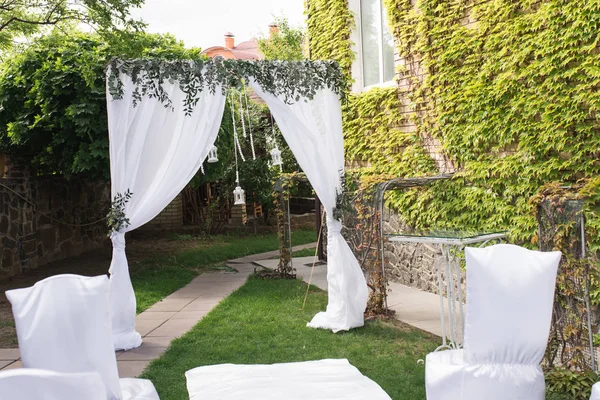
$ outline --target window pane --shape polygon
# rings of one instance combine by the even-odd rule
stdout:
[[[382,26],[383,38],[383,68],[384,73],[383,82],[387,82],[393,80],[394,76],[395,69],[394,60],[394,41],[387,22],[387,11],[382,3],[382,17],[381,22]]]
[[[381,28],[379,2],[382,0],[361,0],[361,13],[360,17],[361,25],[361,32],[363,71],[363,85],[367,86],[380,83],[379,55],[380,47]]]

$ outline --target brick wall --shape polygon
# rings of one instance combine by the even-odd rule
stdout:
[[[231,211],[231,225],[238,226],[243,226],[247,224],[247,215],[246,204],[242,204],[244,205],[233,205]]]
[[[161,213],[147,224],[147,228],[169,229],[180,228],[184,225],[183,210],[183,196],[181,192]]]
[[[0,280],[51,262],[78,255],[106,243],[108,230],[105,221],[100,221],[106,214],[110,205],[110,185],[106,182],[93,182],[78,178],[67,180],[59,176],[38,177],[32,174],[25,162],[3,157],[6,172],[0,179]],[[80,226],[95,221],[99,222],[90,225]],[[72,225],[61,224],[54,220],[61,221]]]

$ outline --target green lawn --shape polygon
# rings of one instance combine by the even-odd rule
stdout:
[[[334,334],[329,331],[310,329],[305,326],[315,313],[326,308],[327,294],[313,287],[304,310],[300,310],[307,285],[301,281],[263,280],[251,277],[248,283],[224,300],[184,336],[174,341],[162,357],[152,362],[142,376],[152,380],[158,390],[161,400],[179,400],[187,397],[184,372],[198,366],[225,363],[237,363],[244,364],[289,362],[333,358],[346,358],[364,374],[381,385],[393,399],[425,400],[424,377],[424,366],[416,362],[438,346],[438,340],[431,335],[398,323],[374,321],[368,322],[365,327],[347,332]]]
[[[237,235],[224,235],[212,237],[207,239],[182,237],[181,240],[194,240],[198,242],[190,248],[175,255],[150,258],[133,266],[132,281],[137,301],[137,313],[141,312],[170,294],[189,283],[192,279],[204,271],[216,268],[222,268],[224,261],[250,255],[279,249],[279,242],[275,233],[266,235],[257,235],[241,237]],[[294,245],[309,243],[316,241],[316,233],[312,231],[295,231],[292,236]]]

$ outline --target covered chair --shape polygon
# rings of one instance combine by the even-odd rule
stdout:
[[[82,373],[60,373],[51,371],[27,368],[21,368],[12,370],[0,371],[0,399],[39,400],[106,400],[107,396],[105,386],[99,374],[94,372]]]
[[[593,385],[590,400],[600,400],[600,382]]]
[[[426,388],[428,400],[543,400],[545,396],[545,381],[540,365],[547,344],[551,321],[556,275],[561,256],[560,252],[541,252],[529,250],[513,245],[502,244],[483,248],[466,248],[467,280],[467,300],[464,333],[464,349],[430,353],[426,359]]]
[[[109,300],[110,282],[106,276],[88,277],[73,275],[58,275],[38,282],[32,287],[7,291],[6,296],[12,305],[22,362],[25,368],[35,368],[64,373],[78,373],[95,372],[99,374],[104,384],[108,400],[158,400],[158,396],[152,383],[148,380],[130,379],[119,380],[115,353],[113,347]]]

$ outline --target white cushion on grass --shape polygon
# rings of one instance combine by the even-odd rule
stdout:
[[[12,305],[23,366],[27,368],[35,368],[67,373],[95,372],[99,373],[106,387],[109,399],[122,399],[115,354],[113,347],[109,302],[110,284],[107,276],[87,277],[75,275],[58,275],[38,282],[32,287],[8,291],[6,295]]]
[[[98,373],[78,373],[68,374],[29,368],[21,368],[4,371],[0,371],[0,399],[31,400],[106,400],[107,396],[104,383]]]
[[[222,400],[305,400],[309,399],[313,400],[387,400],[391,399],[379,385],[365,376],[345,359],[329,359],[325,360],[265,365],[243,365],[227,364],[199,367],[186,372],[187,386],[191,400],[217,399]]]

